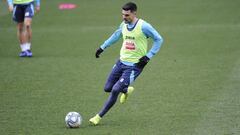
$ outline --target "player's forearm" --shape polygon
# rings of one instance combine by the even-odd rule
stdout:
[[[35,0],[35,3],[37,7],[40,7],[40,0]]]
[[[122,33],[121,34],[121,29],[116,30],[113,34],[112,34],[110,38],[105,41],[104,44],[101,45],[101,47],[103,50],[108,47],[112,45],[118,41],[121,37]]]
[[[163,39],[159,33],[148,23],[144,23],[142,29],[143,33],[147,36],[145,37],[149,37],[152,38],[154,42],[153,43],[152,47],[148,53],[147,52],[147,57],[150,58],[151,58],[159,51],[162,44],[163,43]]]
[[[146,56],[149,58],[152,58],[155,54],[159,52],[160,49],[163,42],[163,38],[160,36],[156,39],[154,39],[154,42],[152,47],[149,51]]]

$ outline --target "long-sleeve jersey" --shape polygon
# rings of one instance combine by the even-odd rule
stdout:
[[[27,4],[31,2],[35,1],[36,5],[36,6],[40,6],[40,0],[9,0],[7,1],[9,6],[12,6],[14,4]]]
[[[152,47],[148,52],[146,56],[149,58],[151,58],[159,51],[163,41],[163,39],[157,31],[148,23],[144,21],[143,25],[142,26],[142,30],[146,37],[149,38],[149,37],[153,39],[153,43]],[[112,45],[119,40],[122,36],[122,25],[120,25],[118,29],[100,46],[103,50],[106,48]],[[128,24],[128,29],[130,29],[134,28],[135,24]]]

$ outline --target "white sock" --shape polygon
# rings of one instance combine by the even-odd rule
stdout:
[[[26,51],[27,50],[27,46],[26,43],[20,45],[22,51]]]
[[[31,43],[26,43],[26,49],[29,50],[31,49]]]

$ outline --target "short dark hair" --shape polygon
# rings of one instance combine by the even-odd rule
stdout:
[[[122,9],[126,11],[130,10],[132,12],[137,11],[137,5],[136,4],[132,2],[130,2],[126,3],[126,4],[122,6]]]

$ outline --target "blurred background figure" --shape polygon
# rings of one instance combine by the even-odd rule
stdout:
[[[10,13],[11,11],[13,15],[13,19],[17,24],[17,36],[20,44],[21,50],[20,54],[18,55],[21,57],[32,57],[31,46],[32,30],[31,28],[32,20],[35,11],[38,12],[40,11],[40,0],[35,0],[35,3],[34,2],[34,0],[8,0],[8,6]],[[35,6],[36,7],[34,11],[34,4]]]

